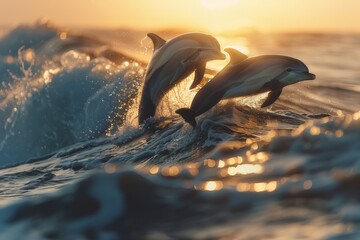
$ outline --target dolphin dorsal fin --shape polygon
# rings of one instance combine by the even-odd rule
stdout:
[[[154,51],[155,51],[160,48],[165,44],[166,40],[165,40],[159,36],[153,33],[148,33],[147,36],[152,40],[154,47]]]
[[[230,60],[229,64],[231,64],[241,62],[248,58],[248,56],[233,48],[227,48],[223,50],[226,51],[230,56]]]

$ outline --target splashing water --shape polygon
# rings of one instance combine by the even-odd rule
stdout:
[[[0,238],[9,239],[258,239],[359,239],[359,196],[358,191],[360,108],[359,70],[354,60],[360,57],[358,49],[359,37],[346,35],[275,35],[223,36],[221,40],[224,46],[244,46],[251,55],[264,54],[286,54],[302,59],[318,77],[316,81],[292,85],[284,90],[279,100],[269,108],[261,110],[258,106],[266,94],[222,102],[198,118],[198,126],[194,129],[183,122],[174,112],[180,107],[189,107],[196,91],[188,91],[193,74],[169,92],[159,104],[155,118],[141,126],[137,125],[138,104],[146,65],[132,57],[144,52],[144,58],[148,58],[151,41],[145,41],[145,33],[127,30],[64,31],[47,23],[40,23],[34,26],[22,26],[8,32],[0,41],[0,139],[1,143],[0,160]],[[219,65],[215,64],[214,70],[208,70],[201,87],[215,74]],[[171,38],[171,33],[166,33],[166,39]]]
[[[105,134],[114,134],[121,123],[125,121],[124,116],[133,103],[133,99],[137,93],[139,85],[142,79],[143,71],[137,63],[130,63],[126,61],[118,66],[105,59],[97,59],[91,60],[89,55],[73,50],[66,52],[60,56],[59,60],[45,62],[43,68],[34,73],[33,68],[35,64],[35,54],[33,50],[20,48],[18,54],[18,62],[20,66],[20,71],[23,76],[19,77],[9,71],[11,79],[7,88],[3,90],[3,98],[0,105],[2,109],[8,117],[5,119],[1,119],[4,124],[3,132],[4,136],[1,140],[0,151],[5,157],[2,163],[12,160],[39,156],[76,142],[82,140],[90,139]],[[43,64],[40,59],[37,64]],[[106,105],[101,104],[106,101]]]

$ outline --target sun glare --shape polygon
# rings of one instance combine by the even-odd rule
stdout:
[[[238,0],[202,0],[202,3],[203,7],[211,9],[220,8],[228,8],[238,3],[240,1]]]
[[[130,1],[108,0],[108,2],[83,0],[71,1],[47,1],[43,0],[23,1],[23,8],[32,10],[15,14],[10,10],[18,7],[16,1],[6,0],[5,8],[0,8],[1,24],[17,24],[27,22],[33,22],[40,18],[46,11],[46,17],[57,24],[65,26],[110,27],[123,27],[137,29],[168,29],[175,28],[196,31],[209,31],[213,33],[234,32],[244,31],[249,32],[284,32],[313,31],[326,32],[330,31],[341,32],[360,32],[360,27],[351,23],[359,22],[360,16],[358,12],[360,1],[356,0],[348,0],[346,4],[339,0],[321,0],[313,1],[295,0],[291,1],[277,0],[193,0],[171,1],[158,0],[146,1]],[[59,37],[66,38],[65,33]]]

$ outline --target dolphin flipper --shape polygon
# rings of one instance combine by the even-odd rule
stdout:
[[[186,108],[182,108],[175,111],[175,112],[181,116],[184,120],[194,127],[196,127],[197,124],[195,118],[195,114],[193,110]]]
[[[263,108],[269,106],[275,102],[279,97],[282,91],[282,88],[278,89],[275,90],[271,91],[270,91],[267,97],[267,98],[261,106],[261,108]]]
[[[200,65],[196,68],[195,73],[195,75],[194,80],[191,86],[190,85],[190,89],[193,89],[194,88],[200,83],[204,76],[206,68],[206,63],[204,63]]]
[[[159,36],[153,33],[148,33],[147,36],[152,40],[154,47],[154,52],[158,49],[162,47],[166,42],[166,40],[165,40]]]

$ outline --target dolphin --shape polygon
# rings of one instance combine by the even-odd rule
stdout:
[[[146,35],[152,40],[154,47],[153,55],[146,71],[143,89],[139,107],[139,124],[143,124],[146,119],[155,115],[157,105],[165,94],[178,83],[195,71],[195,77],[190,89],[196,87],[201,81],[205,73],[206,65],[207,61],[224,59],[227,57],[221,51],[219,42],[211,35],[200,33],[187,33],[176,37],[167,41],[152,32]]]
[[[229,99],[244,96],[249,96],[269,92],[268,96],[261,106],[262,108],[270,105],[276,101],[280,95],[284,87],[305,80],[313,80],[317,77],[314,74],[310,73],[307,67],[302,61],[288,56],[276,55],[262,55],[249,58],[237,50],[230,48],[223,50],[230,54],[230,62],[212,79],[198,91],[193,100],[190,108],[182,108],[175,111],[183,117],[185,121],[189,123],[195,128],[196,122],[195,117],[199,116],[210,109],[222,99]]]

